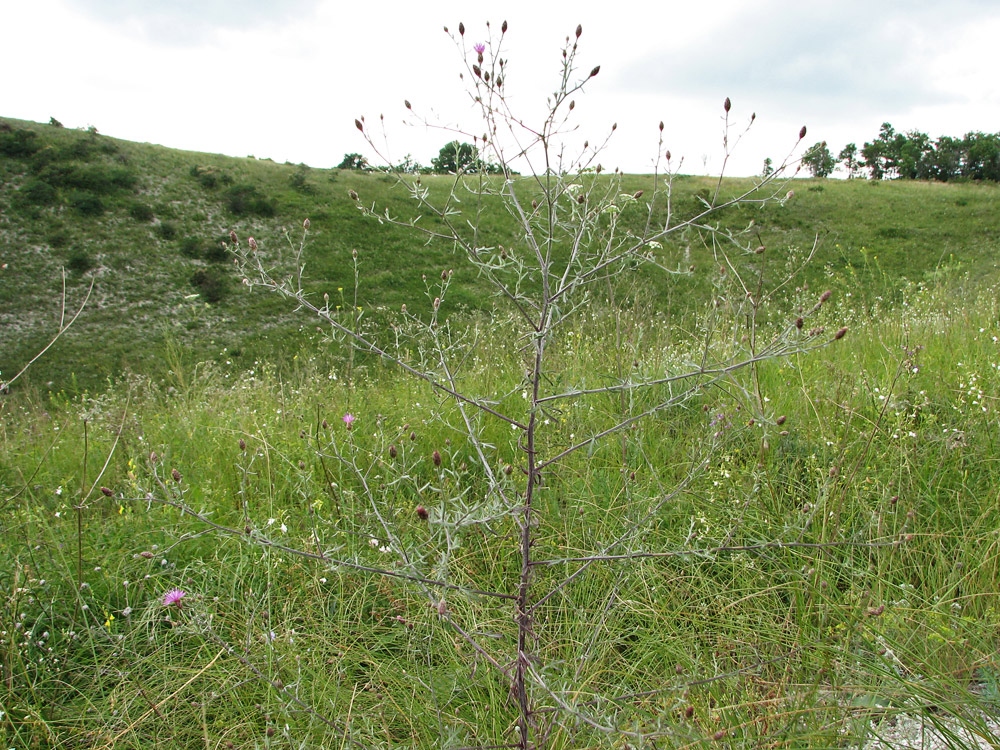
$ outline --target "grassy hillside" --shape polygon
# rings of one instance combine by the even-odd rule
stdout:
[[[305,255],[307,288],[354,304],[353,250],[360,252],[357,303],[369,321],[426,299],[422,275],[435,276],[444,268],[458,268],[446,314],[464,310],[491,310],[492,301],[483,281],[456,264],[453,247],[440,243],[424,244],[416,235],[360,217],[348,191],[404,217],[412,215],[412,202],[390,177],[180,151],[117,140],[94,133],[0,118],[0,304],[0,372],[9,377],[43,346],[59,325],[61,269],[66,269],[67,306],[77,304],[93,281],[93,298],[78,322],[24,381],[44,388],[50,381],[62,389],[99,388],[126,369],[161,374],[180,358],[187,365],[206,359],[242,366],[278,351],[295,351],[312,330],[281,301],[243,289],[221,244],[233,229],[242,239],[253,235],[277,265],[290,270],[293,252],[284,235],[286,227],[297,246],[302,219],[310,218],[311,230]],[[798,280],[874,296],[898,294],[895,280],[930,281],[945,273],[979,282],[996,278],[1000,219],[997,185],[809,180],[794,180],[795,197],[783,205],[734,210],[716,220],[737,229],[753,222],[778,272],[805,255],[818,237],[817,257]],[[715,266],[697,234],[690,232],[661,250],[664,266],[694,269],[687,275],[642,278],[637,287],[663,311],[678,315],[707,293]],[[678,176],[674,186],[674,215],[692,216],[715,189],[715,180]],[[485,245],[517,243],[517,226],[507,214],[487,208]],[[651,177],[625,176],[620,187],[623,192],[651,191]],[[447,191],[452,178],[428,175],[421,180],[437,196]],[[750,180],[725,180],[723,198],[748,188]],[[625,220],[638,227],[645,218],[644,206],[633,207]],[[652,215],[663,216],[664,205],[656,204]],[[630,279],[626,295],[638,289]]]

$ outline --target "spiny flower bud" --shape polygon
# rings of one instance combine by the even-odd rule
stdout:
[[[179,483],[181,480],[181,475],[179,471],[174,467],[171,471],[171,475],[174,481]]]
[[[448,272],[444,269],[441,273],[441,278],[443,281],[447,280],[448,276]]]
[[[232,229],[229,235],[230,239],[233,244],[238,245],[239,243],[237,235],[235,231],[233,230]]]
[[[724,102],[724,110],[727,114],[730,111],[731,107],[731,101],[729,97],[726,97],[726,98]]]
[[[845,336],[848,330],[846,326],[844,326],[837,331],[834,336],[834,340],[839,340]]]
[[[797,329],[802,329],[804,325],[804,319],[800,317],[796,319],[795,325]]]
[[[597,65],[599,66],[594,67],[591,72],[589,77],[594,77],[599,73],[601,65]]]
[[[238,443],[239,448],[241,452],[245,452],[246,448],[246,443],[244,439],[243,438],[239,438]]]
[[[358,256],[358,252],[356,248],[354,249],[352,249],[352,258],[356,260]]]
[[[358,130],[363,132],[364,128],[362,123],[359,119],[355,119],[355,123],[356,127]]]
[[[820,303],[826,302],[832,295],[832,290],[825,290],[821,295],[819,299]]]
[[[806,126],[802,126],[799,132],[799,139],[804,139],[806,135],[807,131],[807,130]]]
[[[429,514],[426,508],[422,505],[418,505],[415,511],[418,517],[422,520],[427,521]]]
[[[482,78],[482,72],[480,68],[477,64],[473,64],[472,69],[475,75],[478,77]]]
[[[616,122],[612,124],[611,130],[614,131],[617,129],[617,124]],[[616,170],[617,172],[617,167]]]
[[[112,497],[114,493],[113,492],[110,488],[103,486],[99,490],[107,497]]]
[[[390,458],[396,459],[398,453],[395,444],[390,444],[388,451]]]
[[[442,458],[439,451],[435,450],[432,454],[432,461],[436,467],[440,467],[442,462]]]
[[[439,308],[441,301],[439,297],[435,297],[434,301],[433,302],[433,309],[436,310]]]
[[[356,191],[352,189],[349,189],[348,193],[350,198],[355,201],[359,201],[359,197]]]
[[[575,33],[577,40],[582,34],[582,25],[578,25]]]
[[[310,220],[306,217],[303,222],[303,228],[305,229],[309,229],[310,225]]]
[[[250,248],[253,252],[257,250],[257,243],[253,237],[249,237],[248,240],[248,244]]]

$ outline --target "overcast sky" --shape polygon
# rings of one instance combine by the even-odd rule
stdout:
[[[835,155],[846,143],[873,140],[883,120],[902,130],[918,129],[933,136],[1000,131],[1000,79],[994,57],[1000,33],[1000,3],[995,0],[895,0],[648,2],[578,0],[568,12],[537,1],[509,0],[492,16],[489,3],[339,0],[5,0],[0,27],[0,115],[43,122],[54,116],[68,127],[96,126],[103,135],[191,150],[263,157],[320,167],[335,166],[348,151],[372,155],[353,124],[363,114],[370,125],[383,113],[392,158],[409,154],[426,164],[453,135],[407,121],[404,99],[430,120],[481,130],[461,79],[461,54],[442,27],[465,22],[467,47],[490,38],[484,22],[509,22],[502,55],[508,61],[505,87],[512,110],[535,123],[558,80],[561,46],[579,22],[583,27],[578,63],[584,76],[596,64],[602,70],[576,98],[575,139],[601,143],[615,121],[619,125],[600,162],[630,172],[650,172],[657,150],[658,123],[663,120],[665,144],[688,173],[717,172],[723,162],[721,103],[731,97],[731,144],[755,112],[756,121],[727,164],[728,175],[759,173],[765,156],[779,162],[795,144],[800,126],[808,125],[807,145],[826,139]]]

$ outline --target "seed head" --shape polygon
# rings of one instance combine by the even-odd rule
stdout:
[[[426,508],[422,505],[418,505],[415,511],[419,519],[426,521],[428,518],[429,514]]]

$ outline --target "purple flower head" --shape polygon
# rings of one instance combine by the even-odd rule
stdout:
[[[355,418],[352,414],[346,413],[343,418],[343,422],[344,421],[348,429],[351,429],[351,426]]]
[[[478,55],[479,54],[483,54],[485,50],[485,44],[483,43],[478,43],[473,46]]]
[[[164,607],[174,605],[179,607],[181,599],[186,596],[186,592],[178,588],[174,588],[166,592],[163,596],[162,602]]]

